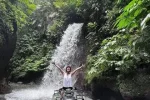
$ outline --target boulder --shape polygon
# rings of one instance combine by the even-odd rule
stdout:
[[[93,98],[93,100],[99,100],[97,99],[104,100],[124,100],[120,92],[117,88],[115,82],[116,84],[116,80],[110,79],[97,79],[97,78],[93,80],[91,85],[91,89]]]
[[[119,88],[122,94],[126,99],[124,100],[150,100],[150,78],[149,80],[150,76],[150,75],[145,72],[139,72],[131,78],[128,78],[120,80],[119,84]]]
[[[17,29],[17,25],[15,20],[11,20],[12,22],[13,30],[9,29],[11,28],[7,26],[9,25],[5,25],[7,24],[1,19],[0,20],[0,93],[7,93],[8,90],[6,88],[7,88],[8,83],[7,78],[8,74],[8,70],[9,66],[8,68],[9,61],[11,58],[15,49],[16,45],[17,35],[16,36]],[[2,87],[6,87],[5,88],[4,90]],[[5,90],[6,89],[6,92]],[[2,91],[3,90],[5,91]]]

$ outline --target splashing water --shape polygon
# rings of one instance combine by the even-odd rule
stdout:
[[[5,99],[8,100],[50,100],[52,95],[53,95],[54,89],[52,88],[46,88],[48,89],[44,88],[43,89],[38,87],[33,87],[35,88],[30,88],[17,90],[13,90],[12,93],[5,95]]]
[[[84,62],[85,58],[84,60],[84,48],[83,44],[80,43],[81,33],[81,29],[83,24],[72,24],[74,25],[70,25],[65,32],[65,33],[62,38],[62,42],[61,40],[60,44],[55,51],[54,56],[53,54],[52,61],[53,61],[61,67],[64,68],[68,65],[72,67],[72,70],[76,68],[77,66],[78,68],[80,64]],[[51,86],[49,87],[55,86],[57,86],[53,88],[59,87],[59,89],[62,85],[62,76],[60,72],[58,72],[58,69],[51,64],[50,64],[48,68],[49,68],[49,69],[45,75],[43,79],[43,85],[41,86],[47,86],[45,87]],[[74,77],[74,81],[73,83],[77,82],[76,81]]]
[[[50,62],[53,61],[57,64],[63,68],[65,68],[66,65],[69,65],[74,69],[84,62],[85,61],[84,44],[80,42],[81,36],[81,31],[83,24],[78,24],[74,23],[76,24],[69,25],[67,29],[64,33],[65,33],[63,36],[59,46],[57,48],[54,53]],[[9,94],[5,95],[6,100],[50,100],[55,89],[60,89],[58,88],[62,87],[62,76],[59,72],[58,69],[51,64],[48,67],[48,69],[43,78],[43,80],[41,86],[30,88],[17,90],[13,90],[13,92]],[[76,81],[76,77],[74,77],[74,84]]]

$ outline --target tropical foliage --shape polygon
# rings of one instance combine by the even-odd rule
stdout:
[[[95,78],[100,80],[101,79],[115,79],[119,85],[122,89],[126,90],[127,84],[133,83],[127,79],[130,78],[141,84],[137,77],[139,70],[147,69],[149,72],[150,54],[150,41],[149,37],[150,21],[150,0],[89,0],[0,0],[0,19],[7,23],[7,24],[13,32],[11,19],[15,19],[17,22],[19,31],[18,32],[18,37],[16,50],[10,64],[11,80],[17,80],[22,79],[30,77],[35,74],[40,77],[45,70],[45,68],[49,65],[49,61],[55,47],[60,41],[63,32],[70,23],[84,23],[83,32],[83,36],[87,42],[88,48],[87,59],[86,80],[91,84]],[[142,77],[143,75],[147,76],[142,80],[146,80],[149,75],[146,71],[144,74],[139,73]],[[136,90],[140,91],[141,87]]]
[[[112,37],[105,39],[102,41],[100,50],[98,51],[97,55],[90,57],[92,56],[87,57],[89,58],[88,63],[89,68],[87,77],[89,81],[94,77],[99,77],[108,76],[106,77],[113,75],[117,77],[115,78],[122,76],[127,75],[136,71],[137,71],[138,65],[140,65],[142,63],[149,63],[149,55],[146,53],[137,49],[135,49],[135,42],[133,39],[135,38],[134,35],[126,34],[117,34]]]
[[[2,19],[6,22],[7,22],[8,25],[10,25],[10,21],[13,19],[14,19],[16,20],[19,27],[20,28],[24,26],[24,24],[28,23],[27,22],[26,20],[28,16],[32,13],[33,9],[34,11],[36,7],[31,1],[27,0],[26,1],[20,0],[16,1],[10,0],[11,1],[7,0],[0,0],[0,6],[1,4],[0,8],[1,16],[0,14],[1,19]],[[26,8],[26,12],[25,10]]]
[[[57,19],[57,15],[56,18],[54,20],[50,20],[54,18],[55,16],[53,10],[50,3],[46,3],[42,2],[39,6],[38,4],[38,9],[34,11],[34,13],[28,17],[28,23],[21,29],[19,34],[18,35],[18,40],[16,50],[14,56],[11,60],[11,61],[10,65],[12,66],[11,69],[11,79],[18,81],[18,79],[22,79],[22,80],[27,77],[30,76],[30,73],[34,73],[35,74],[39,72],[42,73],[37,76],[38,77],[40,77],[44,71],[45,69],[49,64],[48,62],[49,62],[54,46],[59,40],[60,34],[55,34],[60,31],[61,31],[61,29],[57,29],[61,26],[61,22],[56,23]]]
[[[125,28],[129,30],[130,29],[136,28],[140,29],[141,18],[142,20],[150,11],[149,9],[148,9],[150,5],[149,3],[150,1],[148,0],[132,0],[128,5],[123,8],[123,12],[122,13],[117,19],[116,24],[119,30],[120,29]]]
[[[87,74],[86,79],[87,79],[89,83],[91,83],[93,79],[97,78],[98,79],[102,79],[104,78],[108,80],[113,79],[117,80],[119,87],[123,92],[128,91],[128,93],[134,95],[138,95],[137,93],[138,91],[140,95],[141,94],[145,91],[146,91],[145,87],[140,85],[142,81],[143,80],[148,80],[147,76],[149,76],[150,75],[146,72],[149,71],[149,53],[150,55],[149,48],[149,26],[150,19],[149,15],[150,9],[149,10],[150,5],[150,1],[148,0],[132,0],[128,2],[130,3],[124,3],[120,1],[122,0],[118,0],[117,5],[116,7],[113,7],[113,9],[109,11],[108,15],[112,12],[116,9],[115,11],[118,11],[112,20],[110,25],[115,25],[113,26],[107,27],[110,31],[111,32],[115,32],[111,35],[107,35],[110,37],[100,38],[103,40],[99,40],[96,47],[100,47],[97,52],[93,55],[90,54],[88,57],[87,67]],[[90,23],[89,25],[91,30],[96,25]],[[139,81],[139,77],[142,77],[140,76],[145,76],[145,78],[141,79],[141,81]],[[145,81],[145,86],[147,86],[148,82],[149,81]],[[121,9],[119,8],[123,6],[121,5],[126,5]],[[108,31],[107,34],[111,34]],[[144,70],[144,75],[142,71]],[[136,90],[133,88],[138,88]],[[133,91],[129,90],[133,89]],[[110,17],[107,18],[111,19]],[[112,35],[115,34],[117,35]]]

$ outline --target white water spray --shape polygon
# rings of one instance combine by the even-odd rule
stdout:
[[[63,68],[68,65],[72,67],[72,70],[76,68],[77,66],[78,68],[80,64],[85,60],[83,56],[84,56],[85,52],[84,54],[84,46],[80,44],[81,29],[83,24],[72,24],[74,25],[69,25],[69,26],[65,32],[63,33],[65,33],[62,38],[62,42],[61,40],[60,44],[55,51],[54,55],[52,57],[52,61],[53,61],[61,67]],[[50,87],[55,86],[54,88],[58,88],[62,87],[62,76],[60,72],[58,70],[54,65],[50,64],[48,67],[49,69],[45,75],[43,79],[43,83],[42,86]],[[74,82],[75,84],[75,80],[74,78]]]
[[[60,44],[55,51],[53,56],[52,57],[52,61],[55,61],[55,63],[63,67],[67,65],[73,66],[72,67],[73,70],[85,61],[85,56],[83,43],[80,43],[81,33],[81,31],[83,24],[71,24],[73,25],[69,25],[69,26],[65,32],[60,43]],[[7,95],[5,95],[6,100],[50,100],[51,97],[55,89],[60,89],[58,88],[62,87],[62,74],[61,76],[59,72],[51,63],[48,67],[49,70],[46,73],[43,78],[43,81],[41,85],[42,86],[30,88],[18,90],[13,90],[13,92]],[[75,84],[75,79],[74,82]]]

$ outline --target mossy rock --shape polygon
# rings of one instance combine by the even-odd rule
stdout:
[[[145,94],[149,91],[150,91],[150,75],[143,73],[138,73],[138,74],[133,77],[134,78],[128,79],[120,80],[119,84],[119,88],[121,92],[123,95],[127,95],[132,97],[141,96]]]

